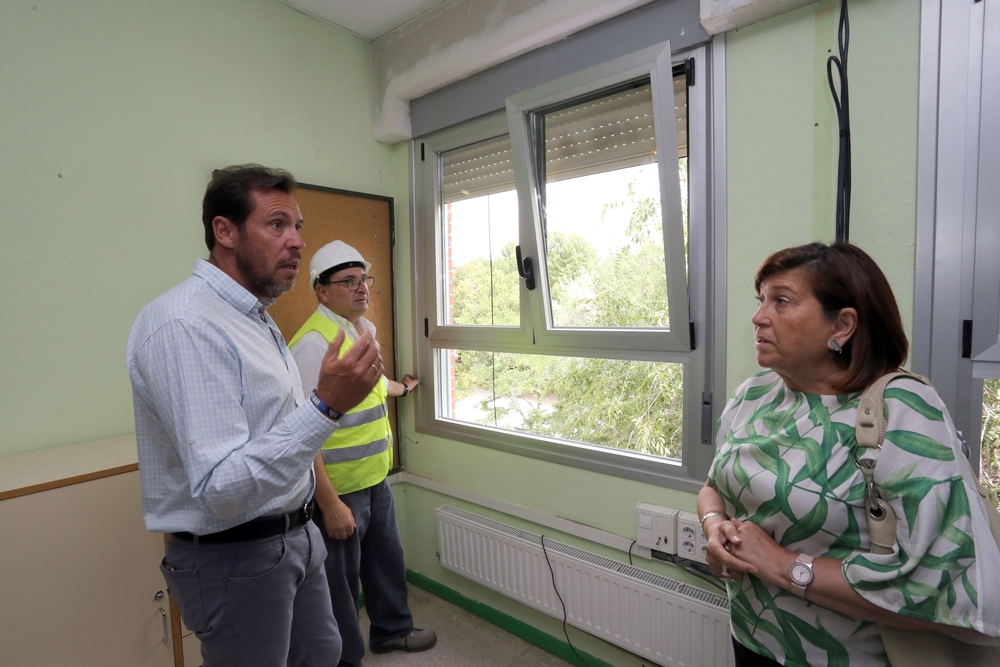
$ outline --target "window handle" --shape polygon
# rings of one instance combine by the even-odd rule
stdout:
[[[522,259],[522,254],[519,244],[515,249],[516,260],[517,264],[517,269],[520,276],[525,281],[525,285],[529,291],[533,291],[536,285],[533,270],[533,263],[531,257],[526,257]]]

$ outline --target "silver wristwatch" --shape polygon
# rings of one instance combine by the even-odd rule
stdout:
[[[791,590],[799,596],[804,598],[808,586],[812,583],[814,578],[813,565],[814,557],[807,554],[799,553],[795,561],[788,567],[788,574],[791,584]]]

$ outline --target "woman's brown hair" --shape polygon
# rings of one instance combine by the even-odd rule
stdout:
[[[908,353],[908,344],[895,298],[885,275],[869,255],[856,246],[841,241],[828,245],[818,242],[777,251],[768,257],[756,273],[755,288],[759,294],[763,282],[776,275],[800,268],[829,319],[836,317],[843,308],[854,308],[857,312],[857,326],[851,339],[844,345],[842,354],[831,353],[848,372],[839,389],[845,393],[862,390],[884,374],[900,368]]]

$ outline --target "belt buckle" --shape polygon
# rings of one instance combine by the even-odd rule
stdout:
[[[303,523],[308,523],[312,519],[314,512],[315,507],[315,503],[313,499],[310,499],[303,507],[301,511],[304,519]]]

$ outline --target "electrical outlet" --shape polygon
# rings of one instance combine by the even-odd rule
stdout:
[[[707,551],[706,542],[707,542],[696,514],[688,512],[679,512],[677,519],[677,554],[697,562],[707,563],[706,555]]]
[[[678,510],[646,503],[640,503],[637,507],[637,522],[636,541],[638,545],[669,554],[677,554],[676,540]]]

